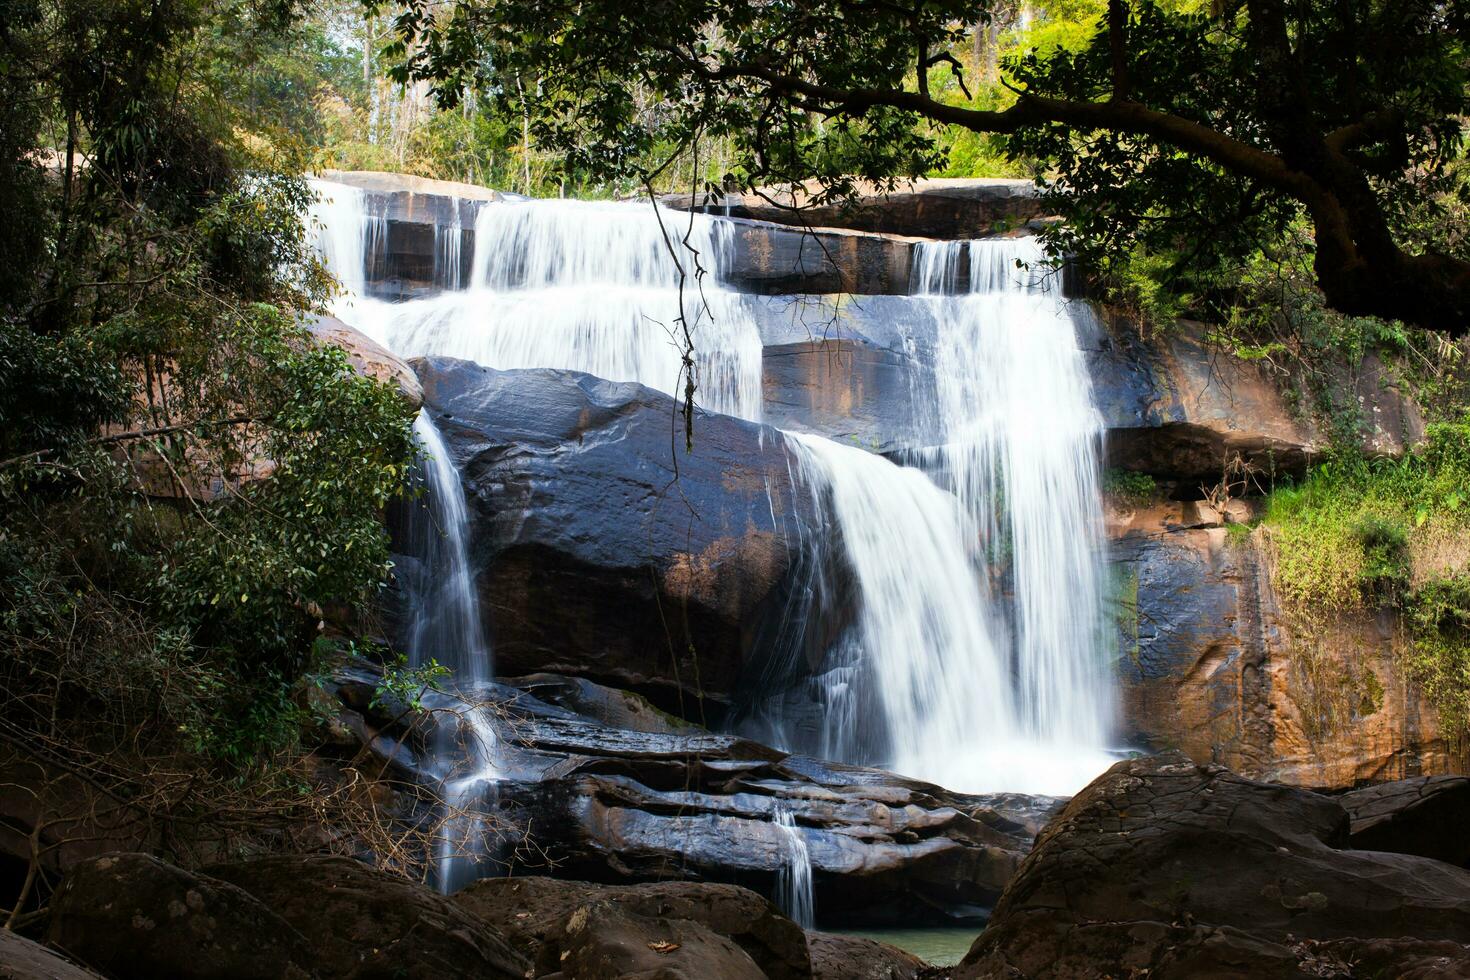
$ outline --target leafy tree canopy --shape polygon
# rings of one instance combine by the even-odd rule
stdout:
[[[1470,261],[1461,243],[1436,234],[1433,216],[1451,188],[1470,99],[1466,34],[1470,6],[1458,0],[1098,0],[1053,4],[1093,27],[1079,38],[1054,37],[1005,61],[1002,100],[969,89],[955,51],[1014,4],[964,2],[671,0],[636,5],[610,0],[413,0],[396,13],[402,79],[431,80],[447,104],[469,89],[487,93],[533,118],[536,137],[590,174],[655,174],[658,147],[695,145],[700,137],[728,137],[739,149],[731,174],[746,186],[817,179],[827,200],[852,193],[854,176],[885,182],[935,170],[944,126],[999,136],[1008,155],[1045,165],[1059,209],[1070,219],[1057,244],[1105,264],[1135,248],[1173,251],[1198,268],[1235,258],[1297,219],[1314,228],[1316,278],[1330,306],[1346,314],[1379,316],[1460,334],[1470,320]]]
[[[290,693],[313,662],[324,609],[371,600],[388,573],[388,545],[380,511],[405,485],[412,454],[411,411],[391,386],[356,375],[343,351],[312,342],[301,316],[319,307],[331,284],[306,245],[301,217],[311,196],[302,174],[312,119],[312,71],[241,70],[273,59],[300,65],[292,48],[323,52],[301,34],[291,3],[261,0],[0,0],[0,201],[7,215],[0,241],[0,714],[0,743],[47,751],[128,785],[151,760],[174,754],[202,772],[188,804],[208,807],[211,778],[257,769],[290,743],[298,716]]]

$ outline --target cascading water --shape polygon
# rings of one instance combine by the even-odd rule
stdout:
[[[712,274],[699,284],[695,279],[694,254],[705,269],[713,270],[730,246],[732,232],[728,224],[701,215],[665,214],[663,228],[649,205],[551,200],[481,206],[475,224],[473,254],[467,288],[397,305],[360,299],[346,319],[400,356],[454,355],[496,369],[555,368],[578,370],[614,381],[634,381],[671,394],[683,394],[682,326],[675,322],[680,313],[688,320],[697,377],[696,401],[702,408],[750,419],[760,418],[762,341],[742,298],[716,285]],[[687,275],[682,293],[671,245]]]
[[[1101,603],[1103,552],[1097,474],[1101,430],[1070,309],[1045,280],[1044,255],[1034,239],[922,244],[916,250],[913,287],[928,316],[913,321],[934,324],[935,418],[940,444],[901,453],[910,468],[815,436],[791,436],[802,482],[814,491],[818,523],[838,545],[851,583],[820,580],[813,590],[849,593],[857,618],[831,647],[813,684],[824,711],[818,745],[844,760],[876,763],[959,790],[1070,794],[1106,767],[1111,706],[1107,646]],[[751,730],[778,742],[810,744],[777,709],[775,720],[757,715]],[[863,713],[864,691],[882,717]]]
[[[1098,478],[1102,420],[1092,401],[1091,382],[1077,339],[1077,312],[1054,287],[1054,275],[1036,238],[921,244],[916,249],[913,290],[928,302],[937,325],[935,362],[942,445],[915,454],[916,460],[953,491],[975,523],[981,547],[1003,598],[1012,633],[1017,719],[1025,740],[1052,761],[1036,771],[1052,792],[1071,792],[1104,767],[1112,714],[1108,645],[1102,607],[1104,541]],[[951,776],[953,786],[977,785],[978,773],[968,779]],[[968,278],[968,293],[954,294]]]
[[[777,904],[785,915],[804,929],[815,928],[812,866],[808,846],[790,810],[780,802],[773,808],[772,821],[783,837],[783,865],[777,876]]]
[[[368,303],[366,286],[369,264],[381,243],[385,222],[368,210],[366,193],[362,189],[335,182],[313,179],[308,182],[316,197],[308,212],[307,230],[311,235],[317,254],[342,287],[342,293],[333,299],[332,313],[350,322],[360,318],[359,308]]]
[[[819,524],[839,530],[843,550],[857,587],[857,638],[863,664],[882,708],[887,732],[887,763],[899,772],[938,781],[958,759],[1002,784],[1025,778],[1025,771],[1011,772],[1006,752],[1017,728],[1003,646],[997,642],[998,626],[990,620],[983,597],[985,586],[966,543],[976,540],[970,519],[953,496],[936,486],[922,471],[897,465],[879,456],[818,437],[791,434],[803,483],[816,490]],[[822,700],[840,703],[843,692],[826,690]],[[837,725],[864,721],[839,715]],[[844,737],[839,730],[827,736],[830,741]]]
[[[482,808],[494,791],[497,736],[490,712],[475,698],[478,687],[491,679],[493,670],[468,553],[468,518],[460,475],[436,426],[426,412],[420,412],[412,427],[420,447],[420,473],[425,497],[410,509],[403,530],[403,549],[417,558],[417,564],[399,570],[409,612],[405,643],[411,667],[421,668],[435,662],[451,669],[451,685],[460,697],[453,723],[438,715],[439,737],[435,759],[441,767],[440,790],[445,809],[435,857],[435,885],[449,893],[478,877],[477,866],[484,857],[486,830]]]

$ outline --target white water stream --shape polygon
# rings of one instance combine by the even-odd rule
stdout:
[[[950,752],[933,759],[955,788],[1018,789],[1059,794],[1073,792],[1112,761],[1102,749],[1109,743],[1113,706],[1109,669],[1110,633],[1103,614],[1104,536],[1098,477],[1103,423],[1094,403],[1074,317],[1088,313],[1065,301],[1036,238],[921,244],[916,251],[912,288],[929,306],[937,324],[935,363],[942,444],[913,454],[918,462],[951,490],[970,517],[1012,635],[1013,699],[1012,753],[1030,775],[998,784],[987,775],[989,763]],[[967,276],[969,291],[955,293]]]
[[[410,609],[405,644],[411,668],[423,668],[435,662],[451,669],[451,689],[460,693],[463,702],[454,706],[455,719],[439,716],[437,756],[442,768],[439,787],[444,807],[441,827],[436,835],[435,886],[449,893],[479,877],[476,866],[487,856],[484,813],[495,786],[497,736],[491,711],[474,698],[479,685],[492,679],[493,663],[486,637],[468,547],[468,517],[460,475],[439,432],[426,411],[420,411],[412,427],[420,448],[419,472],[426,491],[405,522],[406,547],[420,559],[414,573],[401,576]]]
[[[782,867],[777,876],[777,903],[785,915],[802,928],[809,929],[815,928],[812,864],[807,844],[797,825],[793,813],[783,804],[778,802],[774,808],[772,821],[781,833],[784,844]]]

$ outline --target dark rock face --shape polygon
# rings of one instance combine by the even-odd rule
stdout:
[[[649,389],[562,371],[492,371],[467,362],[436,358],[413,362],[425,389],[428,407],[464,477],[471,512],[473,557],[499,672],[509,675],[552,672],[579,676],[644,693],[660,707],[690,718],[716,720],[759,654],[775,649],[779,622],[801,556],[788,546],[811,513],[811,499],[794,485],[780,432],[725,416],[699,414],[692,453],[673,445],[673,401]]]
[[[753,194],[727,195],[716,213],[728,213],[734,217],[823,228],[841,228],[947,240],[981,238],[1043,216],[1044,211],[1035,183],[1027,180],[952,178],[930,178],[899,186],[886,194],[873,187],[860,194],[857,207],[807,206],[798,214],[790,209],[794,201],[790,193],[773,188],[765,189],[766,197]],[[677,194],[659,198],[667,206],[681,209],[704,208],[705,200]]]
[[[1118,764],[1073,799],[1044,830],[996,908],[990,923],[956,972],[956,977],[1074,977],[1150,969],[1150,976],[1227,975],[1248,965],[1247,975],[1300,976],[1311,948],[1296,948],[1303,939],[1339,944],[1344,953],[1377,945],[1380,957],[1393,964],[1470,950],[1470,872],[1416,856],[1349,850],[1349,816],[1333,799],[1292,788],[1249,781],[1220,768],[1196,765],[1177,752]]]
[[[1097,400],[1107,427],[1107,457],[1109,466],[1150,473],[1190,488],[1199,483],[1216,484],[1227,456],[1237,454],[1259,470],[1264,488],[1273,474],[1298,474],[1327,447],[1328,438],[1290,408],[1280,386],[1263,365],[1230,356],[1208,346],[1206,325],[1181,321],[1154,338],[1142,339],[1132,325],[1121,321],[1106,325],[1099,322],[1083,337]],[[1392,372],[1372,354],[1355,371],[1341,370],[1337,398],[1362,416],[1362,449],[1374,455],[1398,455],[1423,438],[1424,421],[1415,403],[1403,393]]]
[[[1341,795],[1337,799],[1350,815],[1351,846],[1359,849],[1419,855],[1462,866],[1470,866],[1470,836],[1465,831],[1470,825],[1470,778],[1454,776],[1427,776],[1364,787]]]
[[[1031,836],[1059,801],[1011,795],[970,797],[873,769],[835,765],[784,753],[738,737],[686,731],[660,733],[611,728],[508,687],[490,686],[477,693],[498,704],[508,730],[497,760],[502,776],[491,807],[510,826],[527,828],[532,847],[501,856],[502,872],[543,875],[550,864],[560,876],[612,885],[677,880],[739,884],[771,896],[792,855],[792,839],[773,819],[778,806],[791,813],[813,864],[816,905],[821,922],[835,924],[938,924],[981,921],[1020,862]],[[346,728],[400,767],[417,765],[403,754],[435,744],[432,732],[396,728],[393,714],[370,708],[373,674],[358,668],[340,676],[336,689]],[[431,779],[430,762],[420,755],[420,778]]]
[[[385,875],[349,858],[322,856],[264,858],[208,868],[207,874],[253,896],[306,938],[316,970],[324,976],[367,978],[521,978],[528,965],[493,928],[467,914],[454,903],[420,885]]]
[[[721,284],[742,292],[762,294],[818,294],[903,295],[908,293],[914,241],[890,236],[821,228],[806,230],[765,222],[733,220],[734,231],[729,252],[721,257],[718,273]]]
[[[72,868],[51,904],[49,942],[114,977],[147,980],[162,976],[185,978],[230,978],[249,980],[270,975],[304,980],[313,974],[313,958],[304,937],[278,914],[244,890],[220,880],[184,871],[144,854],[122,853],[94,859]]]
[[[813,974],[806,936],[796,924],[778,913],[768,900],[747,889],[729,885],[687,882],[666,882],[629,886],[609,886],[539,877],[483,879],[454,896],[454,901],[467,912],[499,929],[518,951],[537,964],[538,971],[554,972],[569,944],[586,944],[569,926],[580,910],[592,904],[617,910],[620,916],[591,915],[624,928],[631,919],[688,922],[736,945],[745,957],[729,957],[721,945],[720,958],[755,965],[760,975],[779,980],[799,980]]]
[[[937,437],[936,395],[932,352],[935,327],[927,301],[902,297],[775,296],[746,298],[746,307],[757,321],[763,342],[763,416],[771,425],[820,434],[836,441],[887,454],[909,446],[931,444]]]

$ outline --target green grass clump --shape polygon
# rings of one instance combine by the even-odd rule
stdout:
[[[1411,641],[1405,661],[1410,673],[1419,683],[1439,714],[1441,725],[1449,733],[1462,739],[1470,732],[1470,574],[1463,574],[1432,579],[1414,591],[1407,601],[1406,617]]]
[[[1150,474],[1118,469],[1107,469],[1103,475],[1103,494],[1113,502],[1121,506],[1142,506],[1152,501],[1158,490],[1156,482]]]
[[[1341,613],[1389,608],[1398,613],[1407,639],[1404,665],[1436,708],[1447,731],[1462,738],[1470,734],[1470,572],[1465,569],[1414,569],[1414,541],[1423,534],[1470,531],[1470,418],[1465,421],[1430,425],[1424,445],[1398,461],[1340,455],[1316,467],[1297,485],[1278,488],[1268,496],[1265,521],[1275,552],[1274,585],[1287,611],[1310,632]]]

